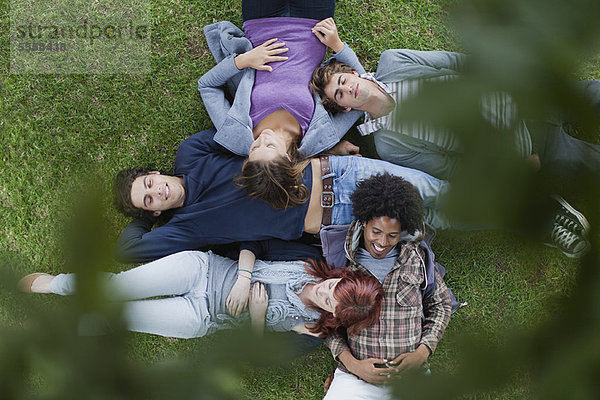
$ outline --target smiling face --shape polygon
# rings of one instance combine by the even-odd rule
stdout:
[[[346,108],[345,112],[354,109],[362,109],[370,98],[373,82],[360,77],[355,70],[351,73],[338,73],[334,74],[329,82],[325,86],[324,91],[326,96],[340,106]]]
[[[335,315],[335,310],[339,302],[334,298],[334,293],[338,283],[340,282],[341,278],[330,278],[312,286],[311,294],[310,298],[312,303],[317,307],[324,310],[332,313]]]
[[[269,161],[281,156],[288,157],[287,152],[287,146],[284,138],[270,129],[264,129],[254,141],[250,147],[249,155],[248,159],[251,161]]]
[[[155,216],[159,216],[162,211],[182,206],[185,198],[185,191],[182,178],[168,175],[162,175],[157,171],[153,171],[148,174],[137,177],[133,182],[131,188],[131,200],[134,207],[146,210],[153,211]]]
[[[364,239],[364,247],[373,258],[380,259],[384,258],[397,244],[399,242],[401,235],[401,225],[399,221],[393,218],[385,216],[374,218],[364,225],[364,231],[363,235]]]

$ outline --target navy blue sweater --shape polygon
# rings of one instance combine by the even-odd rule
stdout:
[[[243,188],[237,188],[232,180],[240,171],[244,159],[228,152],[212,139],[216,130],[212,129],[195,134],[181,143],[176,155],[174,175],[183,177],[185,185],[185,194],[184,205],[176,210],[172,218],[164,225],[152,230],[152,222],[135,218],[122,232],[115,247],[115,258],[122,262],[147,262],[179,251],[195,249],[209,245],[277,238],[287,240],[297,239],[302,235],[308,203],[284,210],[275,210],[262,201],[249,198]],[[310,190],[312,185],[312,172],[309,166],[306,171],[303,182]]]

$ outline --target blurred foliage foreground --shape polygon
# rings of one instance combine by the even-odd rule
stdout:
[[[0,399],[29,398],[69,399],[92,398],[128,399],[145,398],[183,398],[222,399],[243,397],[238,377],[240,366],[247,362],[267,365],[280,361],[272,359],[285,353],[285,345],[269,339],[268,343],[252,338],[244,331],[227,336],[227,340],[216,339],[210,349],[190,353],[189,357],[143,366],[128,357],[128,337],[121,328],[106,336],[94,337],[78,335],[79,316],[99,313],[109,318],[115,327],[121,327],[118,310],[102,301],[93,278],[94,271],[103,269],[111,252],[106,243],[99,203],[87,199],[74,213],[65,246],[71,271],[81,272],[80,295],[52,310],[36,296],[21,295],[13,290],[16,277],[11,274],[19,260],[4,260],[2,282],[3,301],[10,303],[14,314],[2,319],[24,321],[13,326],[4,324],[0,333]],[[564,110],[579,121],[579,138],[598,143],[598,121],[591,108],[578,95],[573,84],[580,62],[598,49],[600,4],[597,0],[474,0],[456,7],[455,16],[456,28],[468,53],[472,55],[470,68],[463,76],[465,85],[461,88],[450,85],[425,92],[411,110],[418,115],[426,111],[429,118],[447,121],[462,130],[467,138],[478,130],[477,112],[465,106],[486,91],[507,90],[518,100],[522,118],[540,119],[549,110]],[[520,374],[530,376],[535,396],[544,399],[600,399],[600,277],[597,228],[600,224],[598,204],[600,188],[589,180],[568,188],[575,191],[593,227],[591,238],[593,250],[580,262],[577,283],[570,297],[554,300],[551,317],[526,330],[511,328],[500,344],[482,335],[463,337],[456,369],[448,373],[402,380],[394,390],[404,398],[418,399],[425,398],[438,399],[461,398],[499,388]],[[470,157],[466,162],[472,172],[456,182],[458,212],[465,211],[481,213],[502,209],[507,213],[516,213],[521,205],[529,202],[530,188],[542,185],[533,177],[523,176],[522,169],[510,166],[497,150],[503,145],[470,141]]]

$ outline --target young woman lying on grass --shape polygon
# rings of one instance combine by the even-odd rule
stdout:
[[[298,149],[306,158],[331,149],[337,154],[348,154],[358,151],[357,147],[345,142],[336,145],[361,114],[354,112],[329,114],[312,94],[308,85],[313,71],[323,60],[328,46],[334,51],[334,58],[364,73],[363,69],[354,52],[340,40],[333,17],[335,6],[335,0],[242,0],[243,32],[229,22],[218,22],[204,28],[208,44],[218,64],[199,79],[198,87],[209,115],[217,130],[215,141],[233,153],[253,159],[260,159],[269,153],[270,148],[265,140],[257,140],[267,135],[276,136]],[[226,84],[234,99],[231,103],[226,95]]]
[[[289,331],[321,337],[326,337],[344,327],[350,335],[359,331],[377,321],[382,297],[381,285],[377,279],[362,273],[330,268],[312,261],[306,262],[270,262],[256,261],[252,273],[239,269],[236,261],[209,252],[185,251],[168,256],[147,264],[117,274],[105,273],[100,277],[106,284],[111,301],[123,301],[124,317],[129,330],[179,338],[201,337],[219,330],[237,326],[249,317],[254,330],[262,334],[264,328],[273,331]],[[71,295],[76,291],[76,274],[60,274],[56,276],[42,273],[34,273],[22,278],[19,283],[21,290],[31,293],[53,293],[61,295]],[[236,317],[229,314],[226,305],[228,296],[239,275],[252,282],[248,311]],[[158,296],[165,296],[158,299],[147,299]]]

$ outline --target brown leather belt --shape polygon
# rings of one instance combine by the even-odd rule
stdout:
[[[332,209],[334,204],[333,181],[333,176],[330,176],[322,180],[322,192],[321,196],[322,218],[322,225],[326,226],[331,224],[332,213]],[[321,178],[331,173],[329,162],[329,155],[321,155],[320,158],[321,174]]]

